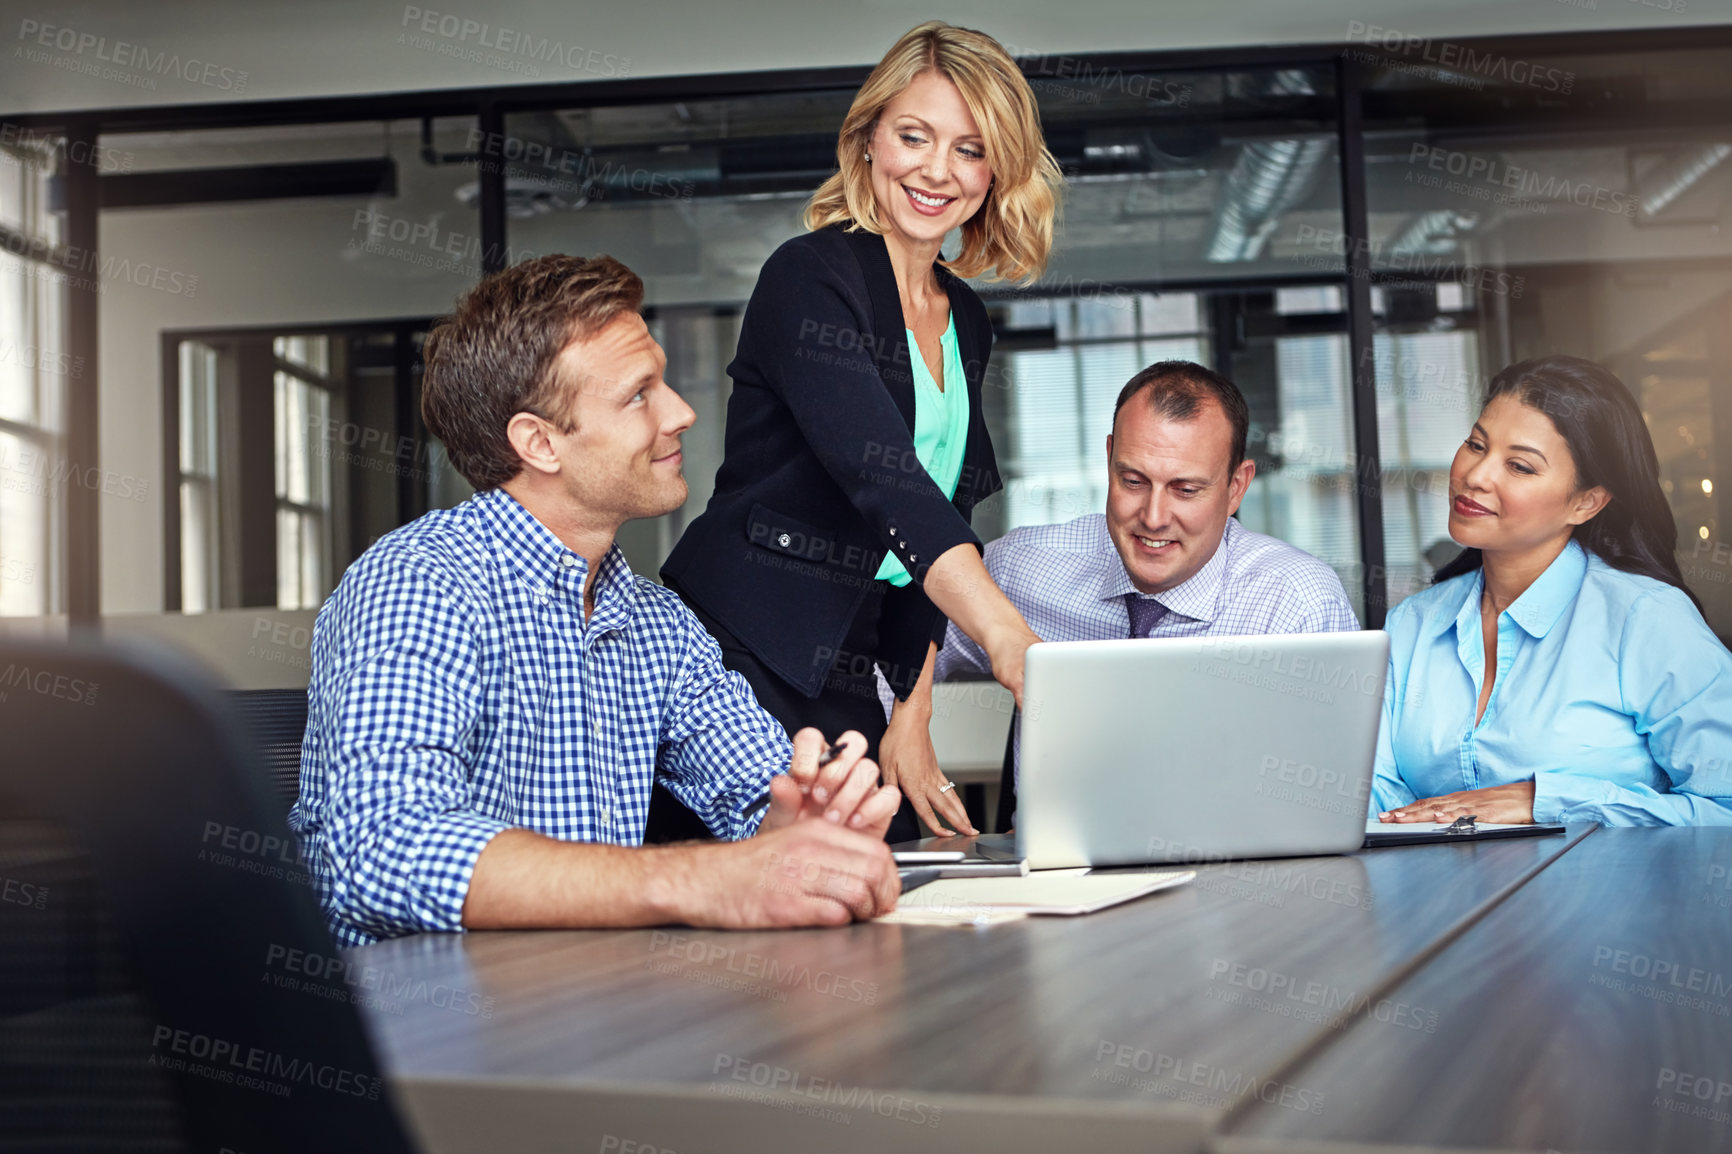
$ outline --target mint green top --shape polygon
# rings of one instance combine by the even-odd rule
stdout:
[[[966,380],[960,356],[953,314],[941,339],[944,386],[940,391],[922,356],[914,332],[907,330],[913,372],[916,406],[913,436],[916,458],[946,496],[954,498],[965,452],[970,414]],[[889,551],[874,577],[898,587],[909,585],[911,577],[903,563]]]

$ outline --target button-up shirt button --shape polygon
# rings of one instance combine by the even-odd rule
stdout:
[[[894,526],[890,526],[888,530],[889,534],[893,537],[897,537],[897,530]]]
[[[606,825],[611,824],[611,809],[607,806],[603,806],[599,808],[599,816],[601,824]]]
[[[790,546],[791,541],[791,536],[787,533],[781,533],[778,538],[778,544],[784,547]]]
[[[910,552],[909,557],[910,562],[918,562],[918,554]]]
[[[544,585],[540,585],[537,589],[537,595],[545,600],[550,598],[550,590],[548,586]]]
[[[561,557],[561,564],[567,568],[575,568],[578,564],[578,560],[574,555],[566,554]]]

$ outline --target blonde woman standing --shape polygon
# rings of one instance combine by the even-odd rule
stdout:
[[[782,245],[765,264],[743,319],[727,419],[724,457],[708,509],[688,527],[661,572],[721,643],[725,663],[747,679],[761,704],[793,733],[810,725],[829,735],[855,729],[907,800],[889,838],[918,837],[914,812],[935,830],[973,832],[961,802],[930,756],[880,757],[880,746],[929,751],[929,712],[907,702],[916,685],[928,683],[947,617],[984,648],[996,678],[1020,698],[1024,652],[1037,638],[987,574],[969,518],[974,505],[1002,487],[979,401],[993,337],[983,303],[961,278],[983,275],[1024,283],[1037,279],[1050,253],[1060,174],[1042,136],[1035,99],[1014,60],[989,35],[932,21],[910,30],[887,52],[856,97],[839,134],[837,171],[804,210],[806,233]],[[875,670],[881,670],[899,699],[887,724],[877,696]],[[961,248],[948,260],[940,252],[945,235],[960,229]]]

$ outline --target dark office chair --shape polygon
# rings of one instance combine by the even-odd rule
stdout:
[[[306,689],[276,690],[231,691],[226,696],[258,751],[272,788],[285,814],[292,808],[298,796],[301,747],[306,727],[308,712]]]
[[[1017,802],[1016,793],[1015,758],[1018,710],[1014,710],[1007,735],[993,832],[1001,833],[1010,830],[1014,820]]]
[[[135,1148],[298,1153],[323,1150],[412,1151],[355,1010],[349,1003],[294,988],[278,960],[297,949],[303,958],[339,958],[311,889],[296,873],[294,842],[241,725],[195,668],[165,654],[0,642],[0,872],[5,874],[0,916],[29,933],[0,933],[5,1012],[0,1018],[0,1144],[10,1149]],[[70,1118],[81,1134],[70,1142],[64,1128]],[[147,1143],[136,1134],[141,1125],[157,1137]]]

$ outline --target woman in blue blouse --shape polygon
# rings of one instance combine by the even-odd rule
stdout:
[[[1609,825],[1732,824],[1732,656],[1709,629],[1675,559],[1676,526],[1659,484],[1657,457],[1635,401],[1614,374],[1586,360],[1557,356],[1514,364],[1495,376],[1484,408],[1451,466],[1449,532],[1466,550],[1439,572],[1433,587],[1402,602],[1390,613],[1391,657],[1372,806],[1383,822],[1450,821],[1470,813],[1484,823],[1594,821]]]

